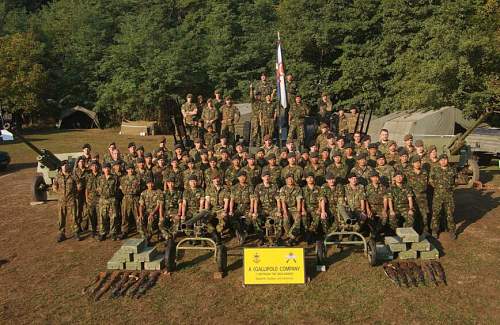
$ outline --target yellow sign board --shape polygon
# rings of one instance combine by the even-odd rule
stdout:
[[[244,248],[244,284],[305,284],[305,273],[304,248],[285,248],[277,247],[275,248]]]

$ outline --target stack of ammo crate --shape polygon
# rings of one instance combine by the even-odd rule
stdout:
[[[128,270],[161,270],[164,266],[164,261],[163,256],[158,253],[155,247],[147,247],[144,239],[127,239],[120,248],[107,263],[107,269],[119,270],[121,269]]]
[[[396,228],[396,236],[389,236],[385,237],[385,243],[393,253],[397,253],[400,260],[401,259],[415,259],[419,257],[426,260],[437,259],[439,258],[439,251],[423,235],[419,235],[413,228]]]

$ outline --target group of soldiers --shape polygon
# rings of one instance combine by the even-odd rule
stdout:
[[[302,239],[318,238],[341,227],[340,209],[360,222],[375,221],[388,233],[401,226],[413,227],[421,233],[438,237],[443,211],[452,237],[456,239],[453,194],[457,171],[449,164],[447,155],[439,155],[433,145],[426,148],[420,139],[414,143],[412,135],[406,135],[401,146],[389,139],[389,132],[384,129],[380,131],[378,142],[356,131],[349,138],[330,130],[328,123],[321,123],[316,140],[308,147],[298,150],[297,142],[290,138],[282,149],[276,146],[268,133],[262,138],[263,144],[251,154],[243,142],[230,143],[224,132],[216,142],[208,144],[202,138],[194,138],[194,147],[189,150],[176,143],[172,151],[167,148],[166,139],[162,139],[157,148],[150,152],[132,142],[123,155],[113,142],[102,158],[92,153],[90,145],[85,144],[74,166],[64,161],[52,187],[59,195],[59,241],[66,239],[65,232],[66,217],[74,219],[75,239],[82,240],[82,232],[89,231],[93,237],[104,240],[109,236],[114,240],[127,238],[135,227],[142,237],[149,241],[156,235],[159,240],[175,238],[185,222],[203,213],[207,234],[220,243],[221,238],[235,236],[243,245],[250,233],[256,234],[259,244],[265,243],[294,245]]]

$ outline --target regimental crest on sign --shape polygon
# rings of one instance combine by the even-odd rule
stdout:
[[[253,255],[253,259],[254,263],[258,264],[260,261],[260,255],[256,252],[254,256]]]
[[[291,261],[295,262],[296,264],[297,262],[297,256],[292,252],[291,252],[284,258],[286,259],[286,263],[290,262]]]

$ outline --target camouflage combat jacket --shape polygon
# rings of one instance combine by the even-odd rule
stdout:
[[[147,213],[149,213],[153,211],[162,203],[163,203],[163,196],[161,191],[159,190],[151,190],[147,189],[140,194],[139,204],[143,207]]]
[[[124,195],[135,196],[139,196],[141,192],[140,189],[141,191],[140,185],[141,187],[140,179],[135,175],[125,175],[121,177],[120,182],[120,188],[122,192]]]
[[[348,183],[344,188],[345,192],[345,196],[347,204],[352,211],[360,211],[361,209],[361,200],[365,200],[366,198],[364,186],[360,184],[357,185],[356,188],[352,188]]]
[[[365,194],[367,202],[375,213],[378,213],[383,210],[384,206],[384,199],[389,198],[389,194],[386,186],[380,183],[376,186],[371,182],[366,188]]]
[[[427,193],[428,183],[429,179],[428,174],[426,171],[422,170],[417,174],[414,170],[410,170],[406,175],[408,183],[408,184],[412,189],[416,196],[417,195],[421,194],[425,194]]]
[[[117,194],[118,182],[115,176],[111,175],[110,174],[107,180],[105,175],[101,175],[98,182],[97,190],[101,200],[115,200]]]
[[[302,199],[303,197],[302,189],[299,186],[295,185],[291,186],[284,185],[280,190],[280,198],[286,205],[289,210],[296,210],[297,203],[297,199]]]
[[[193,189],[189,188],[186,188],[183,193],[183,200],[185,201],[186,205],[186,214],[192,215],[193,214],[199,211],[200,205],[200,201],[202,198],[203,200],[205,195],[203,190],[202,189],[197,187],[198,188]]]
[[[266,187],[262,182],[255,187],[255,195],[259,202],[261,209],[268,213],[277,208],[277,201],[279,194],[279,190],[276,184],[270,184]]]
[[[411,189],[407,184],[403,184],[399,186],[395,184],[390,188],[390,197],[392,200],[394,209],[399,212],[403,212],[408,210],[409,208],[409,202],[408,198],[413,196],[412,190]]]
[[[77,186],[78,182],[76,178],[71,174],[65,175],[63,173],[59,173],[54,180],[54,183],[57,187],[57,192],[59,195],[59,202],[66,204],[74,204],[76,199],[77,191]]]
[[[444,169],[440,166],[431,169],[430,180],[430,184],[434,187],[435,191],[442,192],[447,192],[445,191],[451,192],[454,190],[455,184],[455,179],[457,175],[456,168],[449,166]]]
[[[305,209],[310,213],[315,213],[319,212],[319,205],[322,198],[322,192],[320,188],[316,185],[315,184],[312,188],[307,185],[302,189],[302,190],[304,201]]]
[[[296,184],[300,184],[301,183],[304,176],[303,168],[297,165],[293,166],[288,165],[284,167],[283,167],[281,171],[281,177],[284,181],[285,180],[287,175],[291,174],[295,177],[293,177]]]

